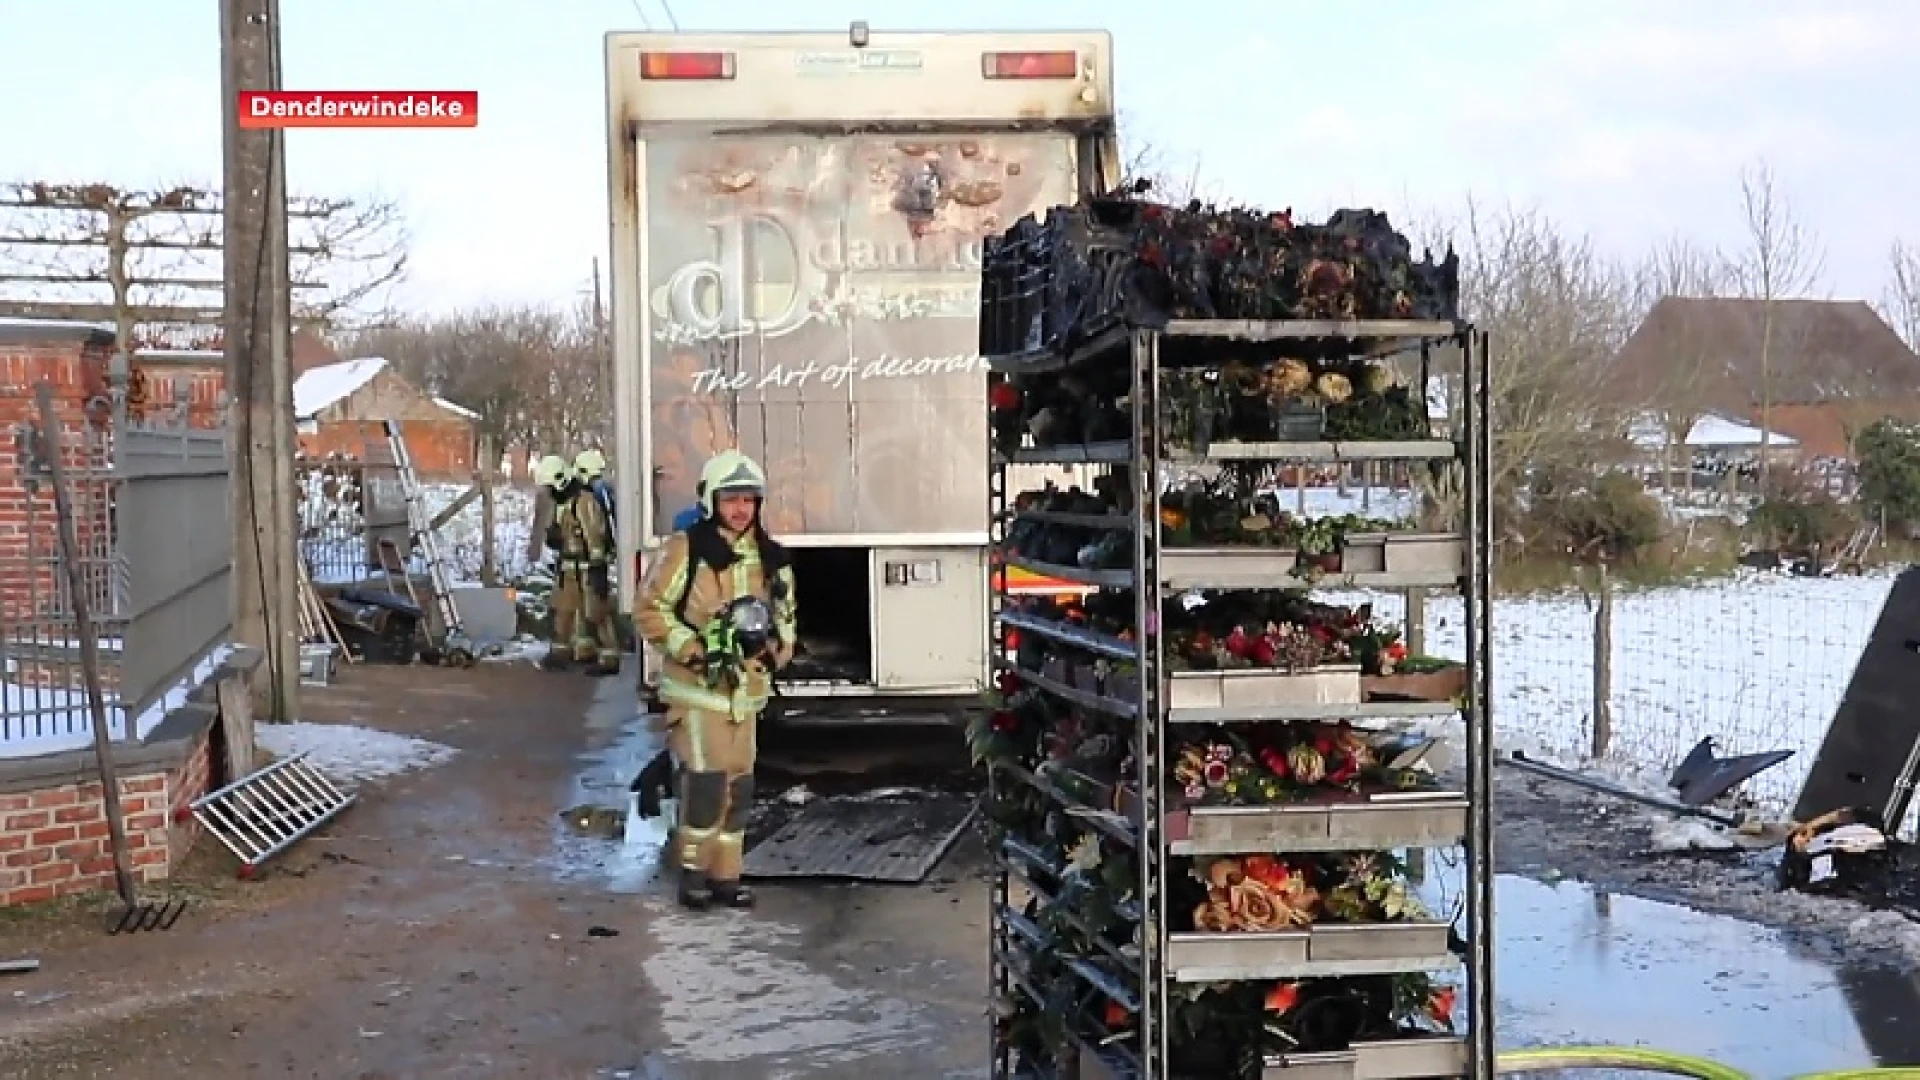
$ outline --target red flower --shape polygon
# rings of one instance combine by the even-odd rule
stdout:
[[[1316,737],[1313,744],[1315,751],[1324,758],[1332,755],[1337,747],[1333,736],[1322,734]]]
[[[1111,1030],[1127,1026],[1131,1021],[1131,1014],[1117,1002],[1107,1001],[1104,1010],[1104,1016],[1105,1026]]]
[[[1009,733],[1019,728],[1019,719],[1015,713],[1005,710],[999,710],[992,714],[989,725],[994,732]]]
[[[1360,770],[1358,764],[1351,758],[1346,758],[1339,767],[1329,772],[1326,777],[1327,782],[1336,786],[1348,784],[1358,775]]]
[[[1258,666],[1270,667],[1277,666],[1278,660],[1278,651],[1273,641],[1265,636],[1253,642],[1249,659]]]
[[[1315,624],[1310,629],[1311,635],[1321,642],[1330,644],[1336,640],[1336,636],[1331,629],[1323,625]]]
[[[1457,990],[1451,986],[1438,988],[1434,991],[1428,1003],[1428,1013],[1437,1023],[1451,1028]]]
[[[1207,762],[1203,768],[1203,778],[1209,787],[1219,787],[1224,785],[1230,777],[1230,768],[1225,762],[1215,760]]]
[[[1283,753],[1271,748],[1262,749],[1259,756],[1262,764],[1277,777],[1284,779],[1289,775],[1289,767],[1287,759]]]
[[[1223,644],[1229,654],[1246,660],[1252,656],[1254,645],[1254,639],[1241,627],[1235,627],[1229,634]]]
[[[1386,656],[1392,660],[1397,662],[1405,659],[1408,654],[1408,650],[1404,644],[1397,642],[1387,647],[1385,651]]]

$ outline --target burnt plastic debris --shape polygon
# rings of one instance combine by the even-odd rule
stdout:
[[[1459,260],[1451,250],[1436,262],[1429,251],[1416,260],[1409,239],[1393,229],[1384,213],[1361,209],[1337,210],[1325,224],[1296,222],[1292,213],[1208,207],[1196,202],[1179,209],[1122,194],[1047,211],[1044,219],[1029,215],[984,245],[982,351],[992,356],[1045,348],[1063,350],[1116,324],[1156,328],[1173,319],[1315,320],[1457,320],[1459,312]]]
[[[1871,906],[1910,908],[1915,870],[1905,846],[1888,835],[1881,815],[1869,808],[1846,808],[1823,815],[1796,827],[1785,842],[1778,868],[1778,884],[1783,888],[1818,894],[1846,896]]]

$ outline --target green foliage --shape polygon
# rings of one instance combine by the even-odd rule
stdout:
[[[1885,418],[1865,427],[1855,439],[1854,447],[1858,473],[1860,503],[1869,513],[1884,520],[1888,528],[1911,531],[1920,526],[1920,427]]]
[[[1529,526],[1542,542],[1571,553],[1577,561],[1629,562],[1646,554],[1660,542],[1665,532],[1665,517],[1659,504],[1632,475],[1610,472],[1591,476],[1556,471],[1535,478],[1527,516]]]
[[[1831,550],[1843,544],[1858,524],[1851,508],[1834,499],[1822,485],[1794,473],[1782,473],[1773,477],[1761,501],[1748,515],[1747,528],[1752,539],[1762,547],[1793,552],[1809,552],[1815,549]]]

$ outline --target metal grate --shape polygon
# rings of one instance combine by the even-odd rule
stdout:
[[[306,752],[274,763],[191,803],[192,816],[241,862],[240,877],[250,878],[262,864],[332,819],[355,801],[355,796],[342,790],[306,761]]]

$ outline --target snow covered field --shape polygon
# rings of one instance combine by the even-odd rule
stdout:
[[[1891,574],[1824,580],[1753,574],[1705,585],[1620,592],[1614,603],[1613,688],[1614,756],[1665,771],[1702,737],[1716,736],[1723,754],[1792,748],[1796,757],[1750,782],[1747,791],[1772,807],[1791,803],[1818,749],[1892,583]],[[1555,597],[1496,599],[1493,629],[1494,718],[1497,743],[1544,754],[1570,765],[1584,759],[1592,734],[1594,611],[1578,593]],[[1465,658],[1461,600],[1444,596],[1428,604],[1428,651],[1455,659]],[[1373,596],[1378,614],[1398,620],[1404,607],[1398,595]]]

